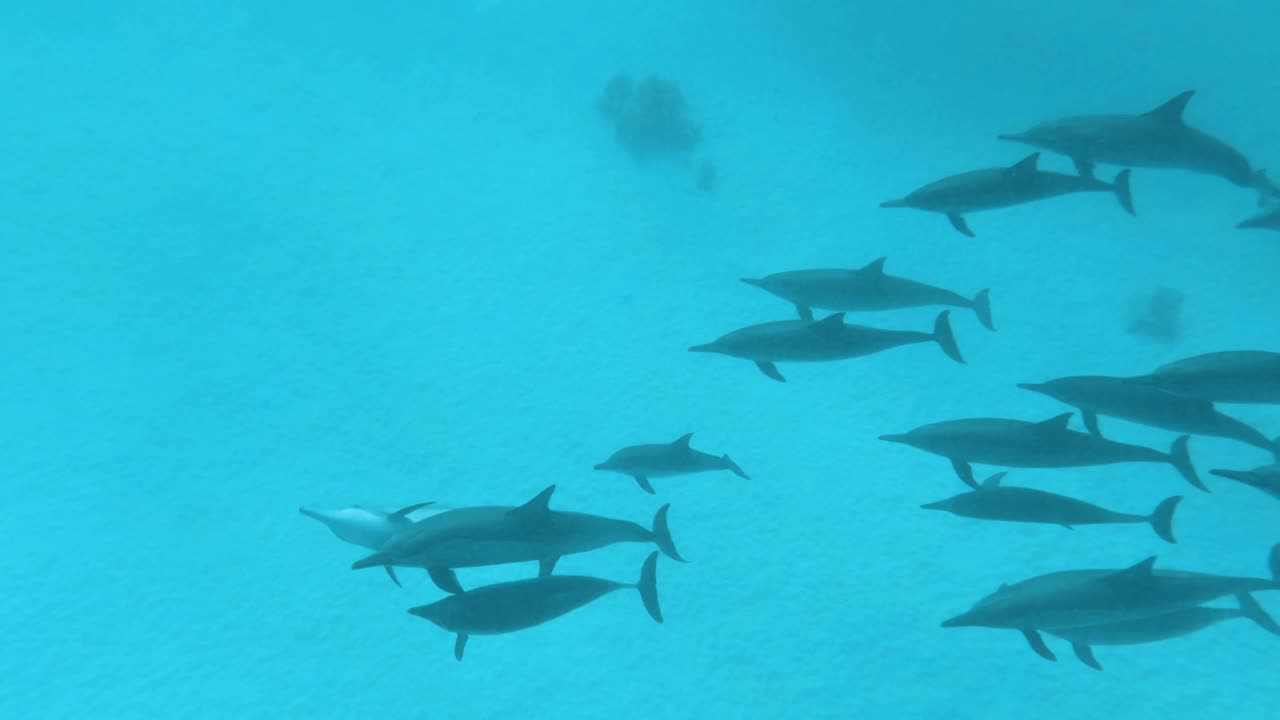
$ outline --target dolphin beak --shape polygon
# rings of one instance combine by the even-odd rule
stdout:
[[[897,443],[906,444],[908,435],[904,434],[887,434],[879,437],[880,440]]]
[[[1217,469],[1212,469],[1208,472],[1213,475],[1246,483],[1250,483],[1254,480],[1252,472],[1244,471]]]
[[[1265,227],[1265,224],[1263,223],[1261,218],[1251,218],[1236,225],[1236,229],[1247,229]]]
[[[939,510],[943,510],[945,501],[936,502],[925,504],[918,506],[922,509]]]
[[[746,278],[740,278],[740,281],[746,284],[754,286],[759,287],[763,286],[764,281],[762,279]]]
[[[1025,140],[1026,138],[1025,134],[1019,133],[1013,133],[1011,134],[999,134],[997,137],[999,140],[1021,142]]]
[[[314,519],[330,527],[332,523],[336,520],[330,512],[319,510],[314,510],[304,506],[299,508],[300,514]]]
[[[967,614],[963,614],[943,621],[940,626],[946,628],[968,626],[969,622],[967,618]]]
[[[1034,383],[1020,383],[1016,386],[1021,389],[1039,392],[1043,385]]]
[[[690,352],[715,352],[714,343],[708,343],[693,346],[689,348]]]
[[[608,470],[609,468],[607,463],[602,463],[594,465],[593,469],[598,470]]]
[[[888,201],[880,203],[880,207],[885,208],[909,207],[905,199],[897,199],[895,200]]]

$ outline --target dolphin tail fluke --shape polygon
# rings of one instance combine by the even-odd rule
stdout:
[[[944,310],[936,317],[934,329],[933,338],[940,346],[943,351],[952,359],[958,363],[964,364],[965,361],[956,342],[949,320],[949,311]]]
[[[1119,202],[1124,210],[1131,215],[1136,215],[1133,204],[1130,186],[1130,180],[1131,172],[1128,168],[1118,173],[1113,184],[1113,188]]]
[[[1182,476],[1195,487],[1205,492],[1210,492],[1199,478],[1193,465],[1188,449],[1189,436],[1183,435],[1176,439],[1173,443],[1170,454],[1170,461]]]
[[[1252,621],[1270,633],[1280,635],[1280,625],[1265,611],[1250,593],[1241,593],[1236,596],[1242,616]]]
[[[1271,450],[1274,457],[1277,463],[1280,463],[1280,437],[1276,437],[1272,442]]]
[[[1272,548],[1269,555],[1269,568],[1274,582],[1280,588],[1280,544],[1276,544]]]
[[[656,623],[664,623],[657,593],[656,578],[656,567],[658,552],[655,551],[648,556],[642,567],[640,579],[636,586],[646,610]]]
[[[668,524],[668,515],[670,504],[664,504],[655,515],[651,532],[654,542],[665,555],[679,562],[687,562],[679,553],[673,541]]]
[[[739,466],[726,454],[722,456],[722,460],[725,464],[727,469],[729,470],[740,478],[750,480],[749,475],[745,473],[740,466]]]
[[[1182,496],[1175,496],[1162,501],[1156,508],[1148,519],[1154,530],[1159,537],[1169,543],[1177,543],[1172,526],[1175,511],[1183,498]]]
[[[983,326],[992,331],[996,330],[993,322],[989,294],[991,289],[987,288],[980,291],[975,295],[972,301],[972,307],[979,320]]]

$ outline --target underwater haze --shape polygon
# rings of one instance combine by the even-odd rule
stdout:
[[[1058,662],[1037,658],[1017,631],[939,626],[1003,584],[1067,568],[1124,568],[1156,554],[1157,566],[1267,578],[1267,552],[1280,538],[1280,501],[1208,472],[1272,463],[1267,452],[1225,439],[1193,436],[1189,452],[1211,493],[1198,492],[1162,463],[1010,470],[1006,480],[1145,515],[1168,496],[1183,495],[1172,546],[1142,524],[1076,527],[975,521],[919,507],[965,491],[946,459],[878,439],[936,421],[977,416],[1045,420],[1072,408],[1016,385],[1072,375],[1138,376],[1175,359],[1222,350],[1280,350],[1280,233],[1234,227],[1259,212],[1257,194],[1203,173],[1133,167],[1133,217],[1108,193],[1081,193],[967,216],[976,238],[961,236],[941,214],[879,206],[947,174],[1014,164],[1035,149],[996,138],[1054,117],[1147,111],[1193,89],[1184,119],[1280,175],[1280,98],[1275,93],[1280,3],[1262,0],[783,2],[592,2],[172,3],[15,3],[0,26],[4,112],[0,117],[0,316],[6,557],[0,605],[0,711],[5,717],[634,718],[1269,718],[1280,712],[1275,667],[1280,639],[1243,620],[1159,643],[1096,648],[1105,672],[1085,667],[1062,639],[1046,637]],[[685,564],[658,559],[659,625],[629,588],[527,631],[472,638],[460,663],[451,633],[406,611],[445,597],[421,569],[399,568],[400,589],[379,569],[351,570],[368,551],[340,541],[298,507],[520,505],[555,484],[551,507],[649,523],[662,503]],[[926,342],[840,362],[779,363],[787,383],[768,378],[748,360],[687,351],[741,326],[797,318],[792,305],[739,281],[785,270],[862,267],[885,256],[887,271],[970,295],[990,287],[995,333],[962,307],[949,315],[965,365]],[[699,138],[685,155],[653,157],[628,150],[597,102],[619,72],[676,83]],[[720,472],[653,479],[654,496],[626,476],[592,469],[624,445],[670,442],[691,432],[693,448],[730,456],[751,478]],[[554,572],[635,583],[650,546],[623,544],[563,558]],[[1163,287],[1183,298],[1177,338],[1163,340],[1126,331],[1145,301]],[[940,307],[848,314],[848,323],[929,332]],[[1104,417],[1106,437],[1166,451],[1176,433]],[[1280,405],[1240,404],[1220,408],[1271,437],[1280,435]],[[535,564],[459,570],[464,588],[535,577]],[[1044,150],[1040,168],[1074,174],[1070,158]],[[1280,592],[1256,598],[1280,614]]]

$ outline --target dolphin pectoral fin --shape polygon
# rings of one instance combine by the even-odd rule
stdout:
[[[454,571],[448,568],[428,568],[427,571],[432,580],[438,587],[446,592],[453,594],[462,594],[464,591],[459,582]]]
[[[1072,646],[1077,657],[1086,665],[1101,672],[1103,668],[1097,660],[1090,646],[1082,643],[1073,643]]]
[[[649,494],[657,494],[646,477],[642,475],[635,475],[634,478],[640,487]]]
[[[962,234],[971,238],[976,237],[975,233],[971,230],[963,216],[958,213],[948,213],[947,217],[953,227]]]
[[[1048,648],[1041,635],[1035,630],[1022,630],[1021,632],[1031,648],[1035,653],[1048,660],[1053,661],[1057,659],[1053,652]]]
[[[417,510],[434,504],[434,501],[428,501],[407,506],[396,511],[388,516],[389,518],[398,519],[406,518],[411,513]]]
[[[1095,412],[1084,410],[1082,413],[1082,418],[1087,430],[1095,437],[1100,439],[1104,439],[1098,424],[1098,417]]]
[[[454,653],[455,657],[458,661],[462,660],[466,644],[469,637],[467,634],[459,633],[455,640]]]
[[[966,462],[956,459],[951,459],[951,463],[954,470],[960,479],[967,485],[976,490],[981,489],[974,476],[971,466]]]
[[[552,575],[554,569],[559,559],[558,555],[548,558],[544,558],[539,561],[539,577],[546,577]]]
[[[756,361],[756,366],[767,376],[779,382],[787,382],[781,374],[774,363],[766,361]]]
[[[1074,164],[1079,175],[1084,178],[1094,178],[1095,163],[1086,157],[1078,156],[1072,158]]]
[[[809,322],[814,321],[814,316],[811,308],[797,303],[795,306],[799,317],[803,320]]]
[[[385,565],[384,568],[387,574],[391,580],[395,583],[397,587],[402,587],[401,583],[398,579],[393,566],[389,565]]]

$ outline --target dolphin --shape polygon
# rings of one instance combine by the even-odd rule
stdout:
[[[1101,376],[1073,376],[1056,379],[1045,383],[1022,383],[1017,387],[1047,395],[1079,409],[1086,427],[1095,437],[1102,437],[1098,424],[1098,415],[1108,415],[1167,430],[1236,440],[1276,454],[1278,450],[1277,441],[1266,437],[1256,429],[1216,410],[1212,402],[1170,393],[1152,384],[1122,378]]]
[[[889,275],[884,272],[885,257],[881,257],[859,269],[817,269],[780,272],[761,278],[741,278],[742,282],[762,289],[794,304],[801,320],[814,321],[813,308],[846,312],[887,310],[942,305],[972,309],[986,328],[994,331],[988,289],[981,290],[971,299],[956,293],[905,278]]]
[[[1015,522],[1058,524],[1069,529],[1076,525],[1149,523],[1160,538],[1170,543],[1176,543],[1172,527],[1173,515],[1182,497],[1175,496],[1162,501],[1149,516],[1115,512],[1080,500],[1031,488],[1002,486],[1002,481],[1006,473],[1001,472],[990,477],[975,491],[963,493],[941,501],[922,505],[923,509],[943,510],[964,517]]]
[[[667,521],[669,505],[662,506],[655,515],[652,530],[631,522],[580,513],[550,510],[549,501],[555,489],[553,484],[521,507],[487,506],[455,509],[420,521],[398,532],[376,552],[352,565],[353,570],[381,566],[421,567],[426,569],[437,586],[449,593],[463,593],[454,569],[533,561],[539,563],[539,576],[549,576],[561,556],[586,552],[620,542],[653,543],[672,559],[684,562],[672,540]]]
[[[1154,109],[1140,115],[1104,115],[1078,116],[1045,122],[1020,133],[1000,134],[998,139],[1017,142],[1063,154],[1071,158],[1082,176],[1091,176],[1096,163],[1149,168],[1174,168],[1221,177],[1237,185],[1260,192],[1260,203],[1270,197],[1280,196],[1280,192],[1262,170],[1254,170],[1243,155],[1220,140],[1187,125],[1183,119],[1184,111],[1195,91],[1186,91]]]
[[[593,469],[616,472],[633,477],[642,489],[651,494],[656,493],[648,480],[653,477],[666,477],[710,471],[727,470],[744,479],[751,479],[728,455],[715,456],[692,449],[690,443],[693,433],[687,433],[671,443],[636,445],[623,448],[615,452],[604,462],[595,465]]]
[[[940,422],[922,426],[904,434],[883,435],[879,439],[907,445],[948,458],[961,479],[976,490],[979,486],[974,479],[970,462],[1008,467],[1039,468],[1080,467],[1130,462],[1159,462],[1171,464],[1186,480],[1199,489],[1208,491],[1197,476],[1188,452],[1188,436],[1177,437],[1169,454],[1145,447],[1121,443],[1070,430],[1067,425],[1072,413],[1065,413],[1041,422],[991,418],[975,418]]]
[[[1063,571],[1039,576],[1011,585],[1005,585],[981,600],[968,611],[944,621],[941,627],[983,627],[1013,629],[1021,632],[1034,651],[1047,659],[1055,659],[1038,631],[1113,624],[1149,618],[1198,606],[1224,596],[1280,589],[1280,543],[1271,548],[1269,559],[1271,579],[1224,576],[1193,572],[1154,569],[1155,555],[1128,568]]]
[[[1221,469],[1210,469],[1211,474],[1236,481],[1254,488],[1280,501],[1280,464],[1272,464],[1245,471]]]
[[[1070,642],[1077,657],[1088,666],[1099,671],[1103,669],[1094,654],[1091,646],[1098,645],[1110,646],[1152,643],[1188,635],[1224,621],[1239,618],[1249,619],[1271,634],[1280,634],[1280,627],[1249,593],[1239,593],[1237,597],[1239,608],[1192,607],[1152,617],[1103,625],[1058,629],[1048,629],[1043,632],[1065,639]]]
[[[1134,215],[1129,183],[1130,172],[1126,169],[1120,172],[1113,183],[1107,183],[1091,176],[1065,174],[1038,170],[1037,165],[1040,153],[1036,152],[1009,167],[981,169],[947,177],[919,188],[901,199],[881,203],[881,207],[892,208],[905,207],[943,213],[958,232],[970,237],[975,236],[964,218],[964,213],[1012,206],[1072,193],[1105,191],[1115,193],[1123,209]]]
[[[1280,207],[1278,207],[1241,222],[1235,226],[1239,229],[1266,229],[1276,231],[1280,231]]]
[[[420,509],[436,505],[431,501],[408,506],[392,512],[362,507],[357,505],[337,510],[328,510],[300,507],[299,512],[303,515],[317,520],[327,526],[340,540],[377,551],[397,532],[413,524],[410,514]],[[391,580],[399,587],[400,583],[391,566],[386,566],[386,571]]]
[[[964,363],[949,323],[949,311],[942,311],[936,318],[933,332],[888,330],[844,323],[844,313],[836,313],[818,321],[793,320],[771,322],[749,326],[729,333],[710,343],[689,347],[690,352],[711,352],[752,360],[765,375],[779,382],[786,382],[774,363],[779,361],[800,362],[832,361],[869,355],[899,346],[927,342],[936,342],[947,355],[958,363]]]
[[[638,590],[646,610],[656,623],[663,623],[656,587],[656,572],[657,552],[652,552],[644,562],[639,581],[633,585],[587,576],[546,576],[484,586],[459,594],[451,595],[431,604],[412,608],[407,612],[430,621],[443,629],[456,634],[454,655],[460,662],[470,635],[491,635],[504,634],[537,626],[564,615],[616,590],[630,588]]]
[[[1162,365],[1151,374],[1128,379],[1153,385],[1169,392],[1212,402],[1248,404],[1280,404],[1280,353],[1264,351],[1224,351],[1198,355]]]

